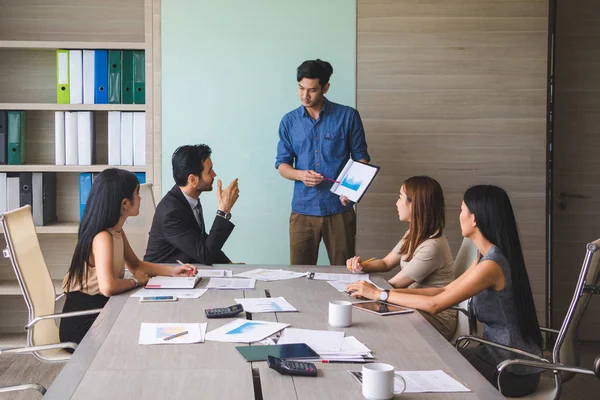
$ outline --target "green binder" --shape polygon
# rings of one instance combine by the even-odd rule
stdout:
[[[121,93],[122,97],[122,104],[133,104],[134,96],[134,60],[133,51],[123,51],[122,60],[122,89]]]
[[[133,51],[133,65],[134,87],[134,104],[145,104],[145,51]]]
[[[25,111],[8,111],[8,154],[8,165],[17,165],[25,163]]]
[[[70,75],[69,66],[69,50],[56,50],[56,72],[57,94],[57,104],[70,104],[69,73]]]
[[[109,65],[108,80],[108,96],[109,104],[121,104],[121,91],[122,69],[122,51],[118,50],[110,50],[108,58]]]

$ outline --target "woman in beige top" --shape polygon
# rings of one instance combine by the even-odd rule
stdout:
[[[451,282],[454,278],[454,266],[452,256],[447,239],[443,235],[443,229],[445,225],[445,203],[442,189],[438,182],[432,178],[425,176],[415,176],[406,180],[400,189],[398,200],[396,204],[400,221],[405,221],[409,223],[409,229],[394,249],[384,258],[363,262],[359,255],[347,260],[347,267],[353,272],[359,273],[366,272],[387,272],[400,265],[400,271],[388,282],[395,288],[410,288],[443,287]],[[455,310],[446,310],[435,315],[424,312],[420,312],[447,340],[451,339],[456,328],[457,314]]]
[[[104,307],[109,297],[146,284],[150,276],[162,275],[167,276],[187,276],[196,274],[196,268],[189,264],[174,267],[149,263],[139,260],[128,243],[123,227],[127,217],[139,215],[140,203],[139,184],[135,175],[128,171],[112,168],[100,173],[94,180],[79,229],[78,240],[69,270],[62,283],[67,297],[62,312],[83,311]],[[61,341],[80,343],[98,315],[96,314],[67,318],[61,321],[59,332]],[[126,266],[133,274],[133,278],[123,279]]]

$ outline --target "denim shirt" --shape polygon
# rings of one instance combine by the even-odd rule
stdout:
[[[308,114],[303,105],[282,117],[279,129],[279,140],[275,168],[279,167],[283,163],[288,164],[298,170],[312,170],[330,179],[336,179],[338,175],[350,157],[355,161],[364,160],[370,161],[363,126],[358,111],[350,107],[331,102],[325,99],[319,118],[315,120]],[[333,183],[325,180],[315,187],[308,187],[301,181],[294,182],[294,190],[292,202],[292,211],[301,214],[313,216],[324,216],[337,214],[352,208],[352,203],[345,207],[341,204],[339,196],[329,191]]]

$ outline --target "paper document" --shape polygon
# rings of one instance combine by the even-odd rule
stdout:
[[[206,334],[206,340],[224,342],[250,343],[259,341],[289,326],[288,324],[272,322],[241,319],[237,319]]]
[[[254,289],[256,281],[255,279],[224,278],[211,278],[206,288],[209,289],[224,289],[235,290]]]
[[[175,277],[161,276],[157,276],[150,279],[146,285],[146,288],[151,289],[193,289],[197,283],[201,278],[195,277]]]
[[[336,289],[340,292],[345,292],[347,288],[347,286],[352,282],[334,281],[327,281],[327,283],[334,287]],[[378,289],[383,290],[382,288],[377,285],[369,279],[364,279],[365,282],[371,283],[377,287]]]
[[[204,342],[206,334],[207,323],[142,323],[141,326],[139,340],[139,344],[143,345],[158,344],[183,344],[200,343]],[[174,338],[170,340],[163,340],[167,337],[187,331],[188,333]]]
[[[320,357],[319,359],[315,359],[312,361],[317,361],[350,362],[368,362],[374,359],[370,349],[353,336],[348,337],[344,337],[340,351],[335,352],[325,351],[318,352]]]
[[[344,332],[301,329],[293,328],[286,328],[283,332],[277,344],[301,343],[305,343],[315,351],[320,354],[326,352],[340,352],[343,342]]]
[[[354,202],[359,202],[371,183],[375,176],[378,172],[380,167],[359,162],[349,159],[348,161],[336,179],[337,182],[332,185],[330,191],[339,196],[344,195],[350,200]]]
[[[350,283],[360,280],[369,280],[369,274],[350,274],[328,273],[310,273],[309,279],[317,280],[334,281]]]
[[[230,270],[197,270],[197,272],[196,276],[201,277],[232,277],[232,271]]]
[[[298,311],[293,306],[282,297],[278,297],[274,298],[255,298],[233,299],[239,304],[241,304],[246,312],[255,313],[278,312],[289,312]]]
[[[470,392],[469,389],[451,377],[441,370],[433,370],[431,371],[395,371],[395,377],[400,379],[394,379],[394,392],[408,393],[447,392]],[[362,371],[347,371],[352,375],[362,384]]]
[[[252,278],[257,280],[266,281],[272,281],[292,279],[298,278],[306,276],[308,272],[303,273],[280,269],[276,270],[262,269],[253,269],[255,270],[248,271],[234,275],[237,277]]]
[[[176,297],[180,299],[196,299],[201,297],[208,289],[149,289],[143,288],[129,296],[138,298],[140,297],[163,296],[172,296]]]

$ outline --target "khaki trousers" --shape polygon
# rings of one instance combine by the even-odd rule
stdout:
[[[333,215],[321,217],[304,215],[292,212],[290,216],[290,260],[292,265],[316,265],[318,258],[319,246],[322,237],[326,248],[331,265],[346,265],[346,260],[355,255],[356,215],[352,208],[344,212]]]

